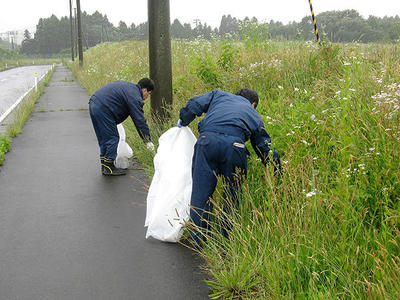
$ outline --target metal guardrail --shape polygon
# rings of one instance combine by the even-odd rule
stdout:
[[[3,126],[3,121],[4,123],[7,119],[7,118],[11,116],[13,111],[20,105],[22,101],[34,91],[37,91],[37,87],[44,79],[50,71],[54,69],[55,65],[54,63],[52,67],[43,75],[39,78],[38,79],[36,75],[35,78],[35,84],[26,92],[14,102],[14,104],[9,107],[0,117],[0,126]]]

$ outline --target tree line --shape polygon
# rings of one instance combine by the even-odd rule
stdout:
[[[299,22],[292,22],[285,24],[271,20],[270,22],[260,22],[255,17],[251,19],[247,17],[241,20],[229,15],[223,15],[218,28],[214,28],[196,19],[194,26],[188,23],[182,23],[176,18],[171,25],[171,37],[177,39],[192,39],[200,37],[206,39],[219,38],[244,39],[250,37],[259,41],[271,39],[292,40],[311,40],[315,39],[311,17],[305,17]],[[371,16],[365,19],[355,10],[345,10],[343,11],[328,11],[317,15],[317,24],[323,40],[332,42],[393,43],[398,42],[400,33],[400,16],[382,18]],[[22,54],[34,55],[49,55],[59,53],[69,53],[71,47],[70,34],[70,20],[66,16],[59,19],[54,15],[48,18],[41,18],[36,27],[36,31],[33,38],[27,29],[20,50]],[[129,26],[121,20],[116,28],[108,19],[107,16],[96,11],[91,15],[85,12],[82,13],[82,41],[84,48],[89,48],[106,41],[119,41],[135,39],[144,40],[148,38],[148,22],[136,25],[133,23]],[[75,31],[75,40],[77,35]]]

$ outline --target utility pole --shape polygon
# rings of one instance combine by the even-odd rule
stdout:
[[[151,110],[153,118],[157,121],[163,121],[166,116],[168,106],[172,106],[172,76],[171,53],[170,26],[170,9],[169,0],[148,0],[148,13],[149,35],[149,55],[150,77],[155,83],[155,88],[151,95]]]
[[[70,29],[71,45],[71,53],[72,61],[74,61],[74,44],[73,27],[72,10],[72,0],[69,0],[70,14]]]
[[[82,39],[82,32],[81,19],[81,15],[80,0],[76,0],[77,9],[77,13],[78,31],[78,37],[79,63],[80,67],[82,67],[83,63],[83,58]]]
[[[78,35],[77,31],[78,33],[77,18],[77,10],[78,9],[74,8],[74,20],[75,26],[74,30],[75,34],[75,51],[77,57],[78,55]]]

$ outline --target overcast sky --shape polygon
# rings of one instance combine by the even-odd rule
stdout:
[[[230,14],[234,17],[241,19],[247,16],[251,17],[255,16],[259,21],[270,21],[271,19],[285,23],[292,21],[299,21],[305,16],[310,15],[308,0],[196,0],[170,0],[171,23],[176,17],[183,23],[194,23],[195,18],[214,27],[218,27],[222,16]],[[58,17],[69,15],[69,0],[2,0],[0,6],[0,33],[10,30],[34,29],[40,18],[47,18],[54,14]],[[147,0],[81,0],[81,9],[91,14],[97,10],[102,14],[106,14],[112,23],[117,26],[119,21],[124,21],[128,26],[132,23],[138,24],[147,21]],[[316,14],[326,11],[333,10],[355,9],[364,17],[371,15],[380,17],[400,15],[400,0],[311,0]],[[74,7],[77,0],[73,0]]]

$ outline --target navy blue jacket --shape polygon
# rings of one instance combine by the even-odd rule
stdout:
[[[261,158],[263,163],[266,164],[268,160],[268,155],[270,148],[271,141],[270,137],[264,128],[264,124],[257,112],[246,98],[223,91],[218,90],[214,90],[208,93],[194,97],[187,102],[186,106],[180,110],[180,118],[183,126],[187,126],[196,116],[201,116],[204,112],[207,115],[199,122],[198,127],[200,133],[209,132],[217,132],[240,137],[245,142],[250,139],[253,147],[257,155]]]
[[[130,115],[141,138],[146,141],[150,141],[150,134],[143,109],[144,102],[141,87],[130,82],[122,81],[117,81],[106,85],[95,92],[92,97],[95,101],[95,102],[100,104],[107,108],[113,115],[117,124],[121,123]]]

